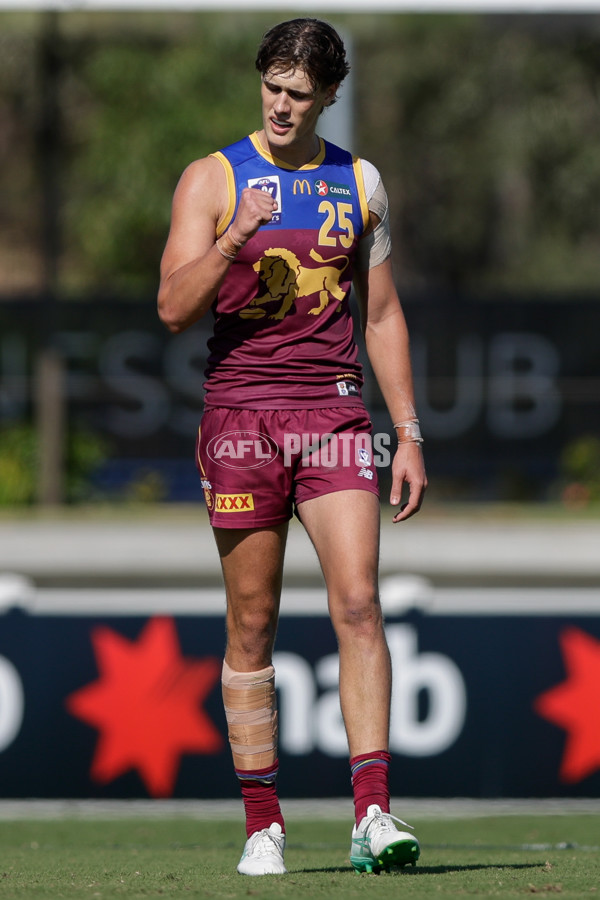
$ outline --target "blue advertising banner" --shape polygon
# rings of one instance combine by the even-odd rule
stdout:
[[[0,796],[9,797],[70,798],[237,797],[220,694],[220,671],[224,642],[222,615],[50,614],[13,608],[0,615]],[[393,794],[420,797],[600,797],[600,617],[592,614],[429,613],[414,609],[401,616],[388,615],[386,627],[394,671],[391,736]],[[279,703],[280,791],[282,797],[333,797],[349,794],[346,741],[338,701],[338,655],[331,625],[325,615],[293,614],[281,618],[275,660]],[[377,683],[372,686],[374,704],[378,703]]]

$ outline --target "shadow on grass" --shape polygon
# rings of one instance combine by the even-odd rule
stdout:
[[[505,864],[499,863],[459,865],[414,866],[397,867],[379,874],[388,875],[417,876],[422,875],[445,874],[453,872],[462,872],[492,869],[506,869],[519,870],[543,868],[544,863],[525,863]],[[351,867],[332,867],[292,869],[288,871],[297,874],[312,874],[316,873],[364,875],[368,877],[375,873],[362,873],[354,872]]]
[[[443,874],[453,872],[461,872],[491,869],[501,869],[522,870],[543,868],[544,863],[498,863],[455,865],[447,865],[406,867],[402,870],[402,874],[407,875],[432,874]]]

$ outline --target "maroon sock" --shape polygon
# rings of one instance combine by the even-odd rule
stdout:
[[[390,811],[389,776],[389,764],[392,756],[386,751],[375,751],[373,752],[356,756],[350,759],[356,821],[357,825],[366,814],[368,806],[375,804],[379,805],[382,811],[386,813]]]
[[[275,822],[279,823],[283,831],[285,831],[284,821],[281,811],[276,789],[276,780],[278,768],[278,760],[271,766],[263,769],[251,770],[235,770],[240,782],[246,817],[246,826],[247,838],[257,831],[267,828]]]

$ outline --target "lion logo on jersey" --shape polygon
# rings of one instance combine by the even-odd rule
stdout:
[[[319,294],[319,305],[308,310],[308,314],[317,315],[323,311],[332,298],[338,301],[338,312],[345,297],[345,293],[340,286],[340,278],[350,262],[346,255],[336,256],[329,260],[323,259],[314,249],[310,249],[310,258],[322,265],[313,268],[303,266],[293,252],[285,248],[269,248],[261,259],[253,266],[265,288],[265,292],[256,297],[240,313],[240,317],[246,319],[258,319],[266,316],[266,310],[260,307],[278,300],[280,305],[277,311],[269,315],[269,319],[282,320],[290,310],[297,299]],[[339,268],[329,264],[342,259],[343,265]]]

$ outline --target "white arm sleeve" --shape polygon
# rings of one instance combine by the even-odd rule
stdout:
[[[364,271],[380,264],[391,255],[391,240],[389,222],[389,207],[387,195],[378,170],[369,162],[361,159],[361,163],[368,207],[370,211],[378,217],[380,221],[372,232],[362,237],[359,243],[356,264],[357,269]]]

